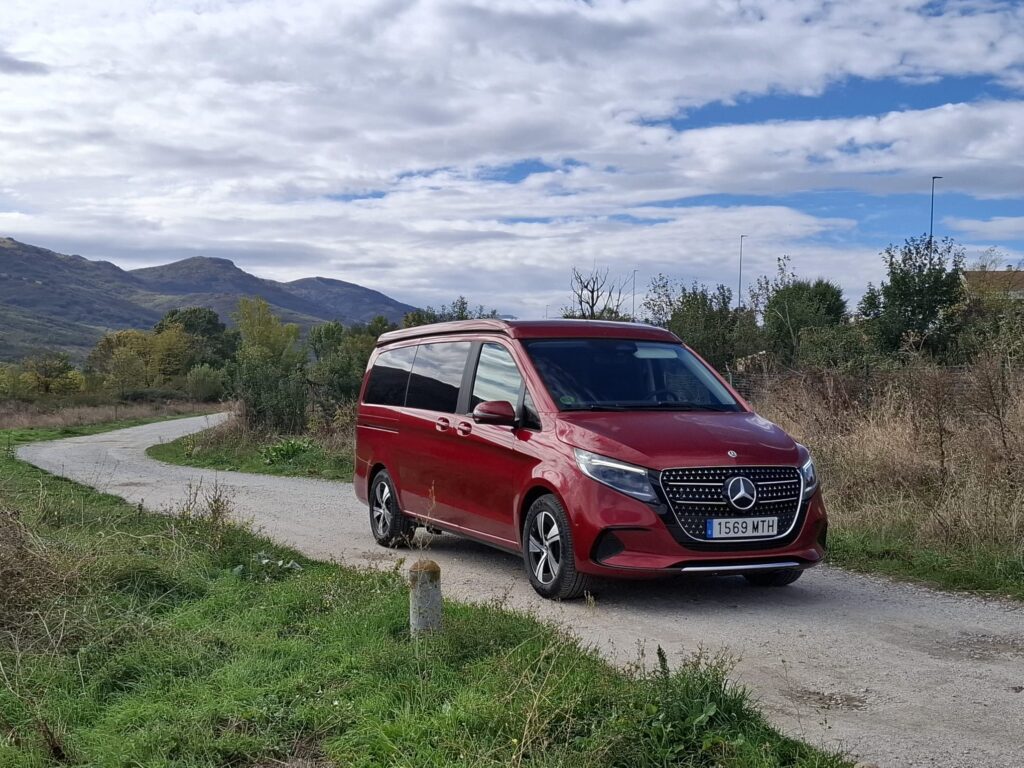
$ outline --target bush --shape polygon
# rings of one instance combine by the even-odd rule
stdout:
[[[260,452],[262,458],[267,465],[291,463],[315,449],[315,446],[311,440],[290,438],[264,447]]]
[[[248,426],[255,429],[281,433],[294,433],[302,430],[306,422],[307,388],[305,377],[300,366],[289,370],[259,354],[240,354],[236,370],[235,391],[241,405],[242,416]]]
[[[191,400],[201,402],[210,402],[218,400],[223,396],[225,388],[225,376],[223,371],[206,364],[202,364],[192,368],[186,376],[185,389]]]

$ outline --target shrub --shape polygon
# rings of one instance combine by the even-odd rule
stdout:
[[[260,452],[264,462],[268,465],[291,463],[317,448],[310,439],[300,439],[290,438],[264,447]]]
[[[185,388],[190,400],[201,402],[209,402],[219,400],[224,393],[225,376],[223,371],[206,364],[202,364],[192,368],[186,377]]]

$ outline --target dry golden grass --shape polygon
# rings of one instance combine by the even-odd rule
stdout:
[[[866,386],[834,377],[796,377],[775,382],[755,398],[758,409],[811,448],[820,467],[826,501],[835,527],[844,532],[897,532],[920,546],[952,551],[958,548],[997,548],[1024,557],[1024,376],[1010,373],[993,389],[989,370],[953,371],[920,364]]]
[[[0,429],[49,428],[62,428],[121,421],[159,418],[179,415],[209,413],[224,410],[224,404],[207,404],[186,402],[85,405],[55,408],[49,403],[30,403],[13,401],[0,401]]]

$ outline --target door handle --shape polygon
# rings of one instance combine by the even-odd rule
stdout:
[[[451,428],[451,421],[447,418],[441,417],[436,420],[435,425],[437,431],[444,432]]]
[[[472,426],[470,422],[466,421],[462,421],[457,425],[456,430],[460,435],[464,436],[469,435],[472,431]]]

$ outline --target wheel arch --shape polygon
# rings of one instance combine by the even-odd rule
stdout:
[[[529,488],[523,495],[521,502],[517,511],[517,517],[515,524],[520,546],[522,547],[524,542],[524,528],[528,512],[531,505],[539,498],[546,495],[553,495],[559,502],[566,511],[566,515],[569,515],[568,509],[558,492],[552,486],[538,482]]]

